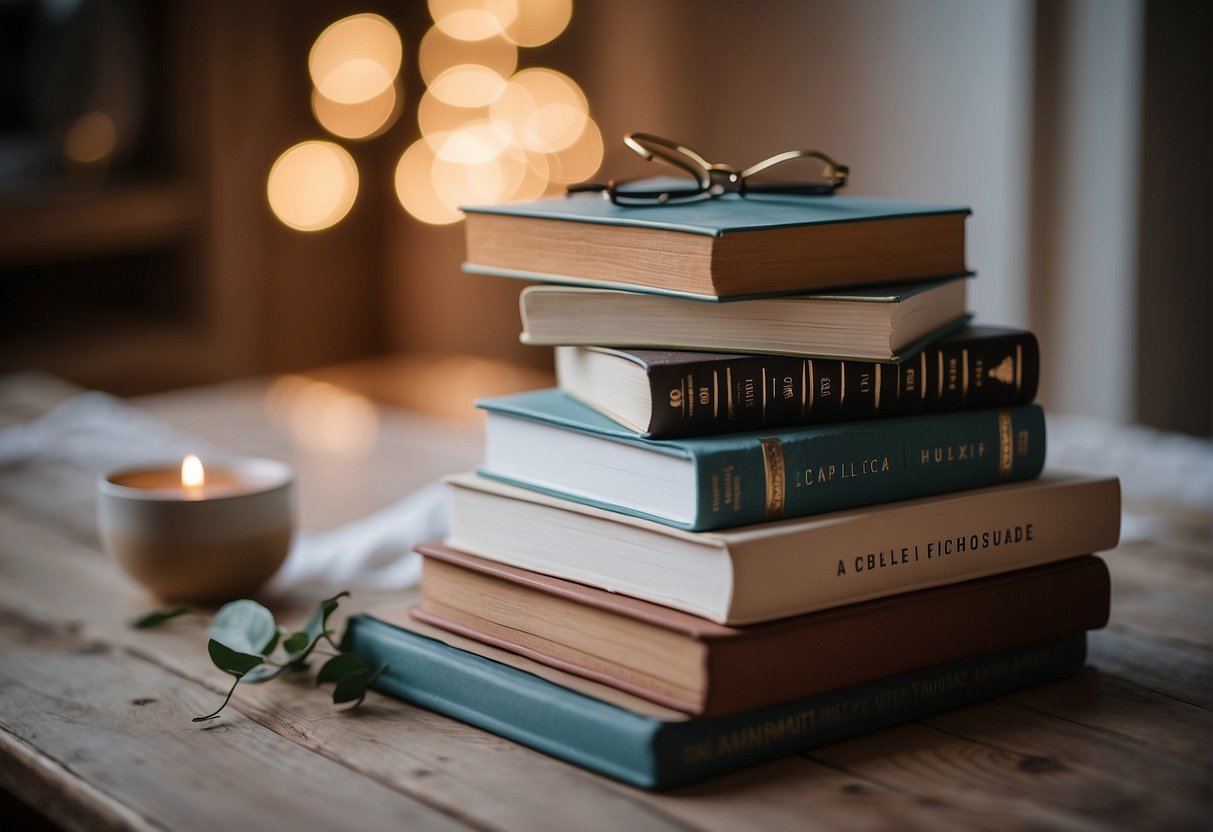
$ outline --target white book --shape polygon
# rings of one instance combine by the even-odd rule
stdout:
[[[448,546],[477,556],[661,604],[725,624],[752,624],[1018,569],[1112,548],[1119,542],[1120,490],[1117,478],[1048,473],[1040,479],[713,532],[689,532],[468,474],[451,477],[453,514]]]

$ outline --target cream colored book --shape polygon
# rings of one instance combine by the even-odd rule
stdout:
[[[453,514],[448,546],[486,559],[635,597],[725,624],[751,624],[1018,569],[1115,547],[1119,538],[1120,492],[1117,478],[1048,473],[1040,479],[713,532],[689,532],[468,474],[451,478]]]
[[[893,362],[921,348],[926,341],[966,321],[966,278],[952,278],[931,282],[853,289],[845,292],[763,297],[717,302],[662,294],[554,285],[529,286],[521,293],[522,342],[534,345],[588,345],[608,347],[641,347],[760,354],[779,354]]]

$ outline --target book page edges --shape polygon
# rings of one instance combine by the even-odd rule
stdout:
[[[688,715],[616,689],[545,665],[525,657],[427,624],[410,615],[410,605],[393,605],[371,610],[366,615],[371,618],[447,645],[520,670],[581,694],[645,717],[664,722],[682,722],[690,719]]]

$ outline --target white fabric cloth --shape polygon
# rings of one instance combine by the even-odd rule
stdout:
[[[320,597],[346,588],[398,589],[416,584],[420,575],[419,557],[411,551],[415,543],[444,537],[449,531],[448,506],[442,486],[433,482],[396,503],[359,520],[327,531],[297,534],[287,561],[266,587],[266,595]],[[45,464],[66,466],[81,473],[71,480],[89,485],[106,470],[179,458],[188,452],[217,452],[208,442],[182,432],[107,394],[88,392],[74,395],[36,420],[0,430],[0,467]],[[1203,511],[1213,510],[1213,443],[1207,440],[1075,416],[1049,416],[1046,466],[1119,475],[1125,499],[1162,502]],[[1150,517],[1125,514],[1121,538],[1128,540],[1150,535]]]
[[[263,591],[270,596],[322,597],[344,589],[398,589],[416,584],[420,576],[420,559],[412,550],[415,543],[445,537],[450,526],[443,487],[433,482],[396,503],[355,522],[321,532],[297,533],[287,560]],[[96,392],[75,394],[35,421],[0,429],[0,468],[21,465],[57,465],[81,472],[70,480],[89,488],[98,477],[113,469],[182,458],[186,452],[217,453],[218,449],[196,436],[188,435],[111,396]]]

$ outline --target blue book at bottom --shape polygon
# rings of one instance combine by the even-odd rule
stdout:
[[[1083,665],[1086,655],[1086,633],[950,662],[732,716],[697,720],[497,649],[399,617],[388,620],[361,613],[350,618],[344,644],[372,667],[387,666],[373,687],[379,691],[489,731],[558,758],[643,789],[661,791],[927,716],[1070,675]]]

